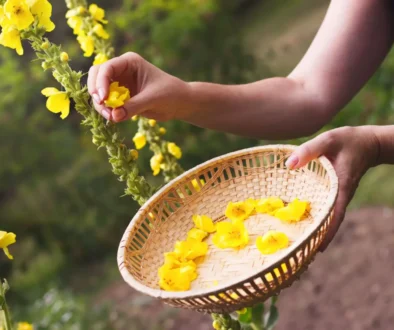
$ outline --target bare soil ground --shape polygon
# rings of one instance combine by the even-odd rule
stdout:
[[[283,292],[279,299],[280,321],[276,330],[360,330],[379,329],[386,330],[393,329],[394,319],[394,209],[378,207],[376,208],[366,208],[350,212],[333,242],[324,253],[318,255],[308,270],[297,283]],[[190,311],[176,310],[141,295],[134,291],[120,280],[98,294],[98,301],[109,301],[114,311],[113,318],[123,322],[118,322],[119,329],[130,330],[138,329],[151,330],[211,330],[211,317]]]

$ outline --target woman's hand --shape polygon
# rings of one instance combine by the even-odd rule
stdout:
[[[339,193],[334,212],[334,217],[326,239],[322,244],[321,249],[322,251],[326,248],[333,238],[343,220],[348,205],[352,199],[358,186],[360,180],[370,167],[377,165],[379,154],[379,141],[374,132],[373,126],[362,126],[358,127],[345,127],[332,130],[324,133],[309,141],[297,148],[295,152],[291,155],[286,164],[289,168],[293,169],[302,167],[312,160],[322,155],[326,156],[332,163],[338,176],[339,182]]]
[[[148,118],[159,120],[177,119],[177,112],[184,108],[184,105],[188,98],[189,85],[181,80],[166,73],[151,64],[135,53],[127,53],[119,57],[112,59],[101,65],[94,66],[89,70],[88,89],[93,99],[94,105],[97,111],[108,120],[119,122],[126,120],[137,114],[142,114]],[[107,99],[109,92],[109,86],[112,81],[118,81],[120,85],[125,86],[130,90],[132,98],[121,108],[114,109],[106,108],[103,101]]]

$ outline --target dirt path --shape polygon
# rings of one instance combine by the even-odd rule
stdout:
[[[393,277],[394,265],[394,210],[387,208],[366,208],[349,213],[340,231],[331,245],[324,254],[319,254],[307,273],[302,276],[301,280],[282,293],[279,300],[280,314],[280,322],[276,330],[362,330],[377,329],[388,330],[393,328],[394,318],[394,281]],[[169,308],[159,302],[140,295],[119,280],[99,294],[98,301],[108,301],[114,309],[113,315],[119,330],[206,330],[211,329],[210,317],[197,313]]]

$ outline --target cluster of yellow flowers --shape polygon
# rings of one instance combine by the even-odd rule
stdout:
[[[194,215],[193,220],[195,227],[190,230],[185,241],[177,241],[173,252],[165,253],[164,256],[165,260],[164,265],[160,267],[158,272],[159,276],[159,284],[161,288],[167,291],[186,291],[190,289],[191,282],[197,278],[197,264],[208,252],[208,244],[202,241],[210,234],[216,231],[215,226],[211,218],[204,216]]]
[[[2,33],[0,35],[0,44],[11,49],[15,49],[18,55],[23,55],[24,51],[22,46],[21,39],[22,33],[31,27],[33,24],[40,28],[42,28],[49,32],[55,28],[55,24],[51,21],[52,7],[48,0],[7,0],[4,4],[4,6],[0,6],[0,25],[2,29]]]
[[[104,25],[109,22],[105,19],[105,11],[95,4],[91,4],[88,8],[81,6],[71,9],[66,13],[67,23],[73,29],[73,33],[77,35],[77,39],[83,51],[85,57],[90,57],[94,54],[96,54],[93,64],[98,65],[104,63],[110,58],[112,51],[108,45],[102,40],[108,40],[110,37],[109,33],[105,30]]]
[[[150,161],[150,165],[154,176],[158,175],[163,168],[165,171],[167,166],[168,168],[168,164],[171,164],[169,159],[166,159],[167,156],[171,156],[178,160],[182,157],[182,152],[179,146],[172,142],[163,141],[165,146],[164,147],[164,155],[163,152],[163,148],[159,147],[153,149],[154,153]],[[133,141],[137,150],[144,148],[147,143],[147,135],[140,131],[135,134]],[[164,127],[156,127],[157,123],[156,120],[150,119],[148,122],[150,128],[156,128],[160,135],[165,135],[166,131]],[[135,121],[139,119],[137,116],[131,118]]]
[[[197,278],[197,266],[196,259],[205,256],[208,252],[208,244],[202,241],[207,238],[209,234],[213,234],[212,241],[215,246],[221,249],[231,248],[234,249],[241,249],[248,245],[249,241],[249,235],[244,223],[251,215],[258,213],[272,215],[285,222],[296,222],[300,221],[305,217],[305,213],[310,210],[310,202],[295,199],[286,205],[279,197],[271,197],[257,200],[251,199],[238,202],[230,202],[225,211],[225,215],[231,222],[225,221],[221,221],[215,224],[211,218],[205,215],[193,215],[193,221],[196,226],[188,232],[186,240],[176,242],[174,251],[164,254],[164,264],[159,270],[159,284],[162,289],[169,291],[185,291],[190,289],[191,282]],[[289,238],[285,233],[272,230],[256,238],[256,245],[259,251],[263,254],[272,254],[289,246]],[[279,276],[279,270],[275,269],[275,273]],[[272,280],[272,276],[266,279]],[[232,298],[237,299],[237,295]]]

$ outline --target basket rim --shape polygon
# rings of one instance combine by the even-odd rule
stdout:
[[[252,279],[263,271],[269,272],[278,267],[283,261],[291,256],[300,245],[314,235],[324,221],[330,214],[334,207],[335,202],[337,198],[339,188],[337,175],[332,164],[324,155],[317,158],[329,176],[330,184],[329,193],[323,208],[315,217],[319,225],[310,233],[307,232],[296,240],[300,243],[297,243],[287,249],[286,254],[283,254],[278,261],[272,262],[258,269],[246,278],[240,278],[237,283],[228,283],[209,288],[202,288],[179,292],[167,291],[159,289],[153,289],[137,281],[129,272],[125,266],[126,244],[130,233],[140,215],[145,212],[144,206],[153,203],[160,198],[160,196],[172,189],[172,187],[182,181],[193,173],[204,169],[219,161],[226,161],[244,155],[258,152],[271,151],[287,151],[292,152],[299,146],[287,144],[279,144],[275,145],[267,145],[248,148],[225,154],[211,159],[186,171],[176,178],[167,183],[145,202],[134,216],[127,227],[120,242],[117,255],[118,267],[121,274],[125,282],[138,291],[152,297],[164,300],[170,300],[190,298],[197,298],[215,294],[233,289],[237,284]]]

